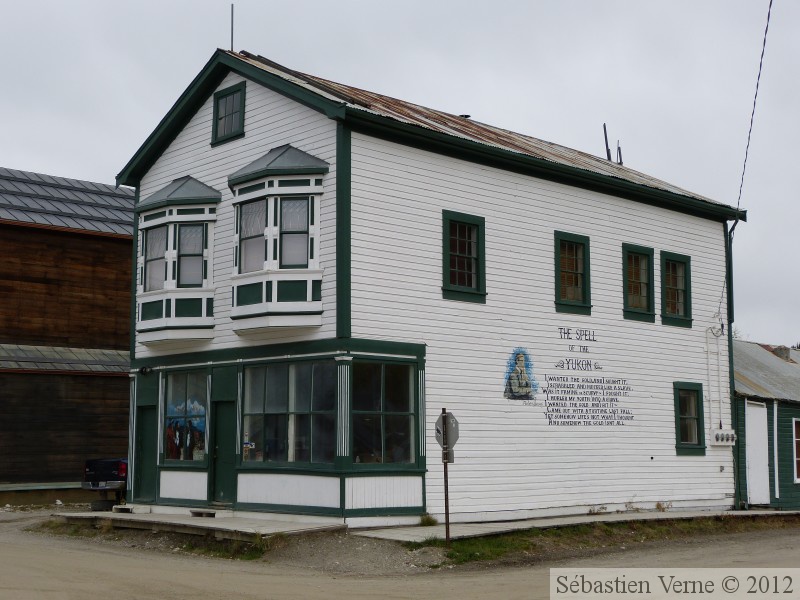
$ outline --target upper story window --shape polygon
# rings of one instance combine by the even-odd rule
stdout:
[[[177,229],[177,287],[201,287],[206,276],[207,266],[203,251],[207,248],[207,224],[178,224]]]
[[[629,244],[623,244],[623,280],[624,318],[629,319],[650,322],[655,322],[653,280],[654,282],[653,263],[653,249]]]
[[[245,96],[245,81],[214,93],[214,115],[212,137],[212,145],[232,140],[244,136]]]
[[[443,213],[443,279],[442,284],[443,298],[447,299],[482,303],[486,302],[485,249],[485,218],[446,210]]]
[[[143,243],[144,251],[144,291],[163,290],[167,276],[165,255],[167,247],[167,226],[160,226],[149,229],[144,232],[144,239]]]
[[[590,264],[589,237],[557,231],[554,234],[555,249],[555,304],[557,312],[562,312],[587,315],[591,315]]]
[[[690,257],[668,252],[661,252],[661,264],[662,324],[686,327],[692,327],[691,294],[691,280]]]
[[[308,269],[314,257],[314,249],[317,231],[314,225],[316,219],[314,215],[315,196],[276,196],[238,204],[238,273],[247,273],[269,269],[269,263],[280,269]]]
[[[239,255],[240,272],[244,273],[263,270],[264,264],[267,259],[266,245],[267,211],[267,201],[266,198],[242,204],[239,210],[239,229],[240,233],[239,244]]]

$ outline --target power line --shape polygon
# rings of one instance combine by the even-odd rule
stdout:
[[[753,126],[762,69],[771,14],[773,0],[770,0],[763,40],[753,103],[750,120],[742,172],[736,207],[738,213],[742,194],[748,156]],[[727,268],[718,307],[717,315],[721,318],[721,307],[726,289],[728,284],[728,275]],[[734,231],[739,221],[737,217],[729,233],[730,242],[726,240],[726,244],[732,243]]]
[[[754,98],[750,121],[744,160],[742,173],[737,201],[737,210],[739,209],[743,186],[750,143],[759,88],[760,81],[762,70],[770,19],[773,0],[770,0],[768,10],[766,25],[764,33],[758,72]]]

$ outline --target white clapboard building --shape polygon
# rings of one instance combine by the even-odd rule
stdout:
[[[218,50],[118,176],[118,183],[137,188],[132,414],[130,435],[131,503],[155,506],[206,507],[335,516],[354,524],[413,521],[425,512],[441,516],[445,508],[441,455],[433,425],[445,407],[461,424],[449,481],[452,519],[470,521],[622,510],[731,507],[734,493],[729,335],[731,272],[729,225],[747,214],[609,161],[507,130],[294,71],[251,53]]]

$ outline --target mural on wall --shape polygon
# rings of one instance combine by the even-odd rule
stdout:
[[[534,396],[539,389],[539,385],[533,374],[533,363],[528,352],[525,348],[518,347],[514,349],[508,358],[505,379],[504,397],[509,399],[528,400],[533,400]]]
[[[595,330],[562,326],[558,328],[558,339],[565,342],[566,355],[553,366],[561,372],[551,375],[545,373],[545,414],[549,425],[564,426],[623,426],[634,420],[634,413],[625,405],[633,390],[628,379],[613,376],[587,373],[603,371],[603,365],[590,358],[595,345],[599,343],[599,336]]]

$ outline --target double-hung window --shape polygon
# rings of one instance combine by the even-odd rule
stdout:
[[[691,295],[691,278],[690,257],[669,252],[661,252],[661,310],[662,324],[684,327],[692,327]]]
[[[245,82],[234,85],[214,93],[214,108],[212,132],[212,145],[243,137],[244,133],[245,99]]]
[[[587,315],[591,315],[590,264],[589,238],[585,236],[556,231],[554,235],[555,269],[555,306],[557,312]]]
[[[309,206],[310,199],[307,197],[289,198],[280,198],[280,268],[307,268],[309,257],[309,217],[310,213]]]
[[[443,215],[443,273],[442,289],[444,299],[486,303],[486,293],[485,218],[444,210]]]
[[[239,255],[240,272],[244,273],[263,270],[266,259],[266,246],[265,231],[267,224],[267,200],[263,198],[255,201],[240,204],[240,226]]]
[[[167,226],[161,226],[148,229],[145,234],[144,247],[144,291],[163,290],[166,278],[166,259],[165,257],[167,245]]]
[[[705,449],[702,384],[685,382],[673,382],[675,413],[676,443],[676,454],[681,455],[705,455]]]
[[[623,244],[623,280],[624,318],[629,319],[650,322],[655,322],[654,297],[653,249],[629,244]]]
[[[205,272],[204,250],[207,246],[206,237],[206,225],[202,223],[195,224],[178,224],[177,229],[177,287],[201,287],[205,278]]]

